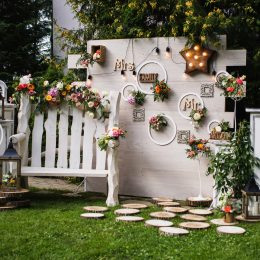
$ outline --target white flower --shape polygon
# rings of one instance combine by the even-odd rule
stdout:
[[[63,83],[62,82],[58,82],[56,86],[59,90],[62,90],[63,88]]]
[[[49,81],[47,80],[46,79],[43,83],[44,88],[45,87],[49,85]]]
[[[219,126],[216,126],[215,128],[216,132],[220,133],[222,130],[223,129]]]
[[[98,90],[94,88],[92,90],[93,93],[98,93]]]
[[[100,54],[95,53],[93,56],[94,61],[95,60],[100,59]]]
[[[193,116],[193,118],[196,122],[197,121],[201,119],[201,115],[199,113],[195,113]]]
[[[93,119],[94,117],[94,113],[90,112],[89,111],[88,116]]]
[[[108,91],[102,91],[102,93],[103,97],[109,96],[107,95],[109,94]]]
[[[89,101],[88,103],[88,107],[91,108],[94,106],[94,102],[93,101]]]
[[[20,78],[20,84],[29,84],[32,79],[31,78],[31,74],[27,75],[26,75]]]

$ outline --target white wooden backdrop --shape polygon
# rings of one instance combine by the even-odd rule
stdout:
[[[189,130],[198,137],[208,138],[207,125],[213,119],[230,121],[232,126],[233,113],[225,112],[225,101],[219,89],[215,88],[214,98],[203,98],[204,103],[208,110],[207,118],[202,128],[195,132],[189,120],[182,118],[178,112],[178,101],[185,93],[194,92],[200,95],[201,83],[214,83],[214,77],[208,74],[198,73],[190,76],[184,73],[186,63],[179,53],[183,48],[187,39],[181,38],[163,38],[133,39],[134,61],[136,66],[145,61],[159,61],[165,68],[168,75],[168,83],[174,93],[169,100],[163,102],[153,102],[153,96],[147,96],[145,106],[145,122],[133,122],[133,107],[122,99],[120,111],[120,126],[128,131],[126,140],[121,142],[119,159],[120,173],[120,194],[139,196],[168,196],[180,199],[184,199],[189,196],[198,196],[198,179],[196,162],[186,158],[185,151],[186,145],[177,143],[177,136],[171,144],[165,146],[158,146],[149,139],[147,128],[149,118],[153,115],[159,113],[165,113],[175,121],[178,130]],[[121,78],[120,71],[113,72],[116,60],[125,58],[126,62],[133,62],[131,43],[127,54],[125,53],[130,39],[118,39],[116,40],[96,40],[87,42],[89,52],[92,45],[104,45],[106,49],[106,61],[103,65],[95,63],[93,67],[89,67],[89,72],[93,77],[93,87],[101,90],[121,90],[124,85],[128,83],[138,84],[131,71],[126,71],[126,81]],[[226,70],[226,66],[246,66],[246,50],[226,50],[226,36],[221,36],[222,43],[214,64],[215,71]],[[213,182],[212,177],[203,175],[203,195],[211,195]],[[92,190],[101,191],[105,189],[105,183],[89,180],[88,187]],[[75,62],[78,56],[69,56],[68,68],[75,68]],[[164,52],[169,43],[172,53],[172,59],[166,57]],[[153,48],[157,46],[157,41],[160,51],[160,55],[151,54],[147,57]],[[202,164],[203,172],[206,170],[207,160],[205,159]]]

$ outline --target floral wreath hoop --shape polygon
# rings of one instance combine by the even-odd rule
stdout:
[[[133,89],[133,90],[137,91],[138,88],[137,87],[134,83],[128,83],[122,88],[121,93],[122,93],[122,97],[126,102],[128,100],[124,93],[125,93],[125,92],[128,87],[132,87]]]

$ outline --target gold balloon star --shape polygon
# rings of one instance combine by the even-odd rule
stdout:
[[[180,52],[181,56],[182,55],[186,62],[186,68],[185,73],[189,74],[195,71],[200,71],[206,73],[210,72],[209,71],[209,62],[215,52],[214,50],[211,50],[203,47],[199,45],[194,45],[189,49],[185,49]]]

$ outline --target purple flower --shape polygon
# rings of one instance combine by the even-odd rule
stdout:
[[[130,94],[127,98],[128,103],[132,105],[135,105],[135,97],[134,97],[131,95]]]

